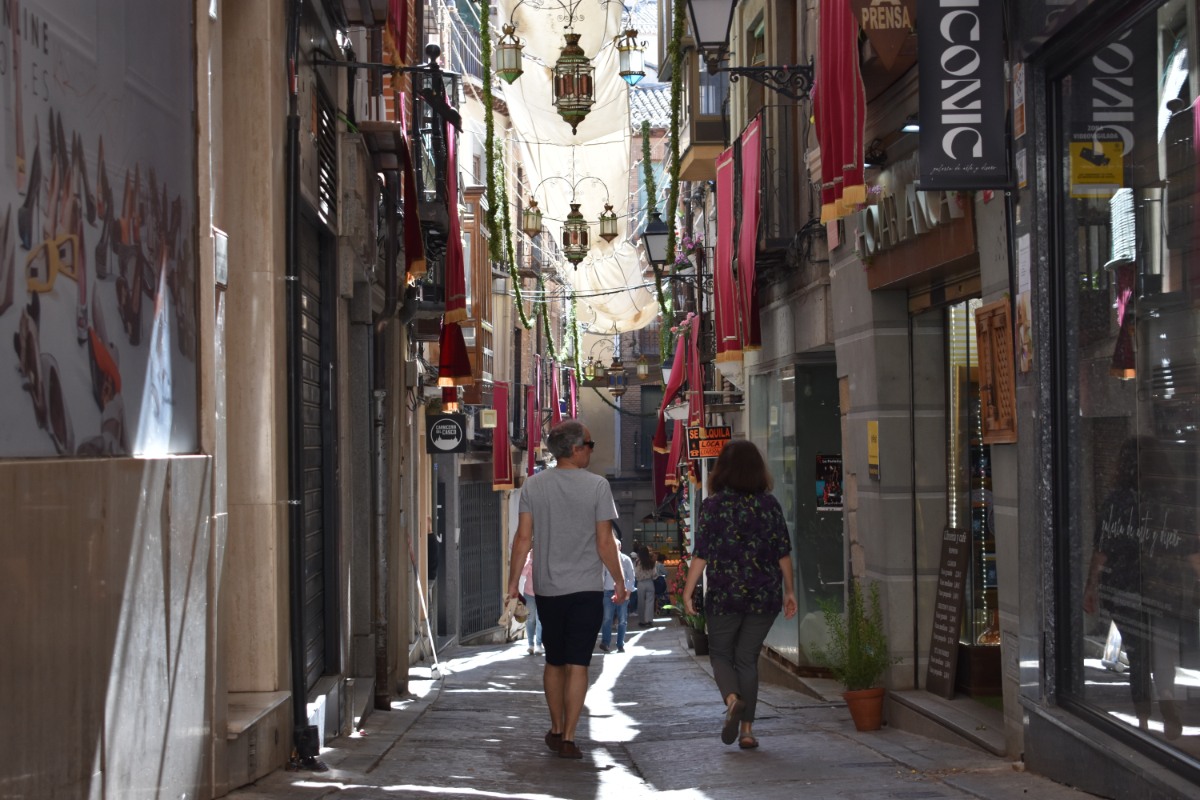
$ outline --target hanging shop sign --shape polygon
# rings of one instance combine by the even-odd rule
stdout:
[[[885,68],[891,70],[908,37],[912,35],[916,13],[916,0],[851,0],[851,5],[855,18],[876,52]]]
[[[716,458],[724,446],[732,438],[732,428],[728,426],[710,427],[690,426],[686,428],[688,452],[689,459]]]
[[[1004,30],[1004,4],[988,0],[921,0],[918,7],[920,122],[920,186],[925,190],[1005,188],[1010,184],[1005,101],[1004,38],[995,32]]]
[[[817,511],[841,511],[843,507],[842,490],[842,458],[841,454],[831,455],[817,454],[816,459],[816,503]]]
[[[1069,140],[1070,195],[1077,198],[1109,198],[1121,187],[1146,185],[1158,180],[1156,144],[1159,115],[1155,102],[1158,95],[1155,41],[1156,22],[1150,17],[1094,53],[1072,76],[1072,119],[1075,124]]]
[[[458,453],[466,452],[467,438],[466,416],[462,414],[431,414],[426,417],[426,452],[431,454]]]

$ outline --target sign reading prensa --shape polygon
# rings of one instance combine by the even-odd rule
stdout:
[[[466,417],[462,414],[429,414],[426,418],[426,452],[431,454],[446,453],[459,453],[466,452],[467,446],[466,427]]]
[[[732,430],[731,426],[712,427],[690,426],[686,428],[687,436],[688,455],[690,459],[709,458],[716,458],[726,443],[731,440]]]

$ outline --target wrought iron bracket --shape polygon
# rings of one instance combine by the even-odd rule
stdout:
[[[742,76],[751,79],[795,101],[799,101],[807,96],[812,87],[814,72],[814,64],[811,59],[807,65],[787,65],[756,67],[719,67],[717,71],[727,73],[731,83],[736,83]]]

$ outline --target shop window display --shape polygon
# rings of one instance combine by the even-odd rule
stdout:
[[[1066,430],[1065,479],[1069,499],[1070,539],[1062,542],[1067,568],[1060,573],[1060,598],[1066,610],[1070,656],[1063,693],[1115,725],[1200,757],[1200,446],[1200,226],[1196,226],[1196,87],[1190,82],[1186,5],[1170,1],[1103,43],[1057,83],[1060,164],[1058,276],[1055,311],[1065,321],[1067,386],[1058,418]]]

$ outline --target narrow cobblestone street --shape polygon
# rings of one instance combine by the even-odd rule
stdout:
[[[394,704],[394,711],[370,713],[362,735],[332,741],[321,757],[331,769],[325,773],[280,771],[229,796],[238,800],[282,800],[286,798],[571,798],[751,798],[1034,798],[1055,800],[1090,796],[1022,771],[1022,767],[976,750],[954,746],[890,728],[870,733],[855,732],[844,704],[820,700],[789,688],[763,684],[755,729],[762,747],[745,751],[720,744],[719,731],[723,707],[711,679],[707,657],[697,657],[686,648],[683,628],[660,620],[656,627],[629,633],[625,654],[595,654],[591,686],[578,740],[585,753],[582,762],[556,758],[542,743],[547,717],[541,690],[542,657],[528,655],[524,640],[503,646],[457,647],[444,654],[436,677],[428,667],[414,669],[413,696]]]

